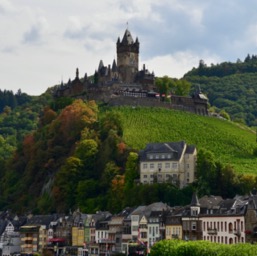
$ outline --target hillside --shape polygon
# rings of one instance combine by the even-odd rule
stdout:
[[[246,124],[249,126],[257,126],[257,100],[256,102],[257,94],[257,57],[248,55],[243,62],[239,60],[236,63],[226,62],[215,65],[206,66],[201,60],[198,68],[194,68],[183,76],[187,81],[191,82],[193,88],[200,85],[203,92],[208,96],[210,104],[218,108],[218,110],[224,110],[230,115],[232,120]]]
[[[232,164],[237,172],[257,174],[257,164],[256,157],[253,156],[253,149],[257,147],[256,140],[256,135],[254,131],[244,126],[240,126],[232,122],[212,117],[206,117],[179,111],[153,108],[142,108],[118,107],[111,111],[121,113],[124,132],[123,139],[129,146],[135,149],[143,149],[148,142],[154,142],[175,141],[184,140],[189,144],[194,144],[198,148],[204,148],[213,152],[216,158],[225,164]]]

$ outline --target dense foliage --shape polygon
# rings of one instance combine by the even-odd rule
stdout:
[[[21,92],[21,90],[17,90],[19,91],[15,94],[11,91],[7,90],[2,91],[1,89],[0,92],[0,113],[3,112],[5,107],[10,107],[8,108],[13,109],[16,107],[24,104],[31,101],[32,97],[26,94]]]
[[[257,255],[256,251],[257,249],[256,245],[248,244],[229,244],[231,245],[214,243],[207,241],[192,241],[170,240],[162,240],[154,245],[151,249],[150,256],[190,256],[224,256],[231,255],[235,256],[248,255]]]
[[[11,159],[2,162],[0,204],[1,208],[11,208],[19,212],[25,211],[29,209],[36,213],[65,212],[78,207],[85,212],[94,212],[98,210],[109,210],[117,213],[125,207],[151,203],[160,200],[172,205],[185,204],[189,203],[192,192],[192,187],[181,190],[170,184],[157,184],[144,186],[135,184],[134,180],[139,178],[138,165],[138,154],[128,147],[122,139],[123,133],[122,123],[119,114],[108,111],[102,111],[100,115],[97,105],[93,102],[84,102],[80,100],[76,100],[69,104],[52,104],[57,111],[50,107],[45,107],[40,115],[39,128],[33,133],[26,135],[21,145]],[[61,105],[65,106],[62,110]]]
[[[203,61],[200,61],[199,67],[188,72],[184,77],[186,80],[192,83],[192,88],[200,85],[203,92],[208,96],[210,104],[215,107],[216,112],[219,112],[224,109],[230,116],[233,121],[245,123],[249,126],[257,126],[257,104],[256,100],[257,94],[257,56],[248,56],[244,62],[239,61],[236,63],[227,63],[227,62],[215,65],[211,65],[210,67],[206,66]]]

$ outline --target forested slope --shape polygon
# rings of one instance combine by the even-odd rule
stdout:
[[[230,115],[232,120],[246,124],[249,126],[257,126],[257,57],[248,55],[243,62],[239,60],[235,63],[227,62],[209,66],[205,65],[203,61],[200,61],[198,68],[194,68],[185,74],[183,78],[192,83],[192,88],[200,85],[203,92],[208,96],[210,104],[218,108],[218,110],[224,110]]]

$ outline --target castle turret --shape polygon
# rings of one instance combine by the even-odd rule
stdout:
[[[117,66],[119,71],[121,75],[122,81],[126,83],[133,83],[135,78],[136,73],[138,72],[139,58],[139,42],[137,37],[135,43],[130,32],[128,29],[126,29],[123,38],[121,42],[119,37],[117,43]]]

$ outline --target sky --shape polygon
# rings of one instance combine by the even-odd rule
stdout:
[[[134,40],[138,37],[140,45],[139,69],[145,64],[146,68],[157,76],[167,75],[174,78],[180,78],[194,67],[198,67],[200,59],[208,65],[228,61],[235,62],[239,59],[244,60],[247,55],[257,54],[257,0],[251,0],[141,0],[4,0],[0,0],[0,89],[12,90],[15,94],[19,89],[30,95],[39,95],[43,93],[50,87],[75,78],[76,68],[79,68],[79,76],[92,75],[98,66],[101,59],[105,65],[111,64],[116,57],[116,43],[118,37],[122,38],[126,29],[130,31]]]

